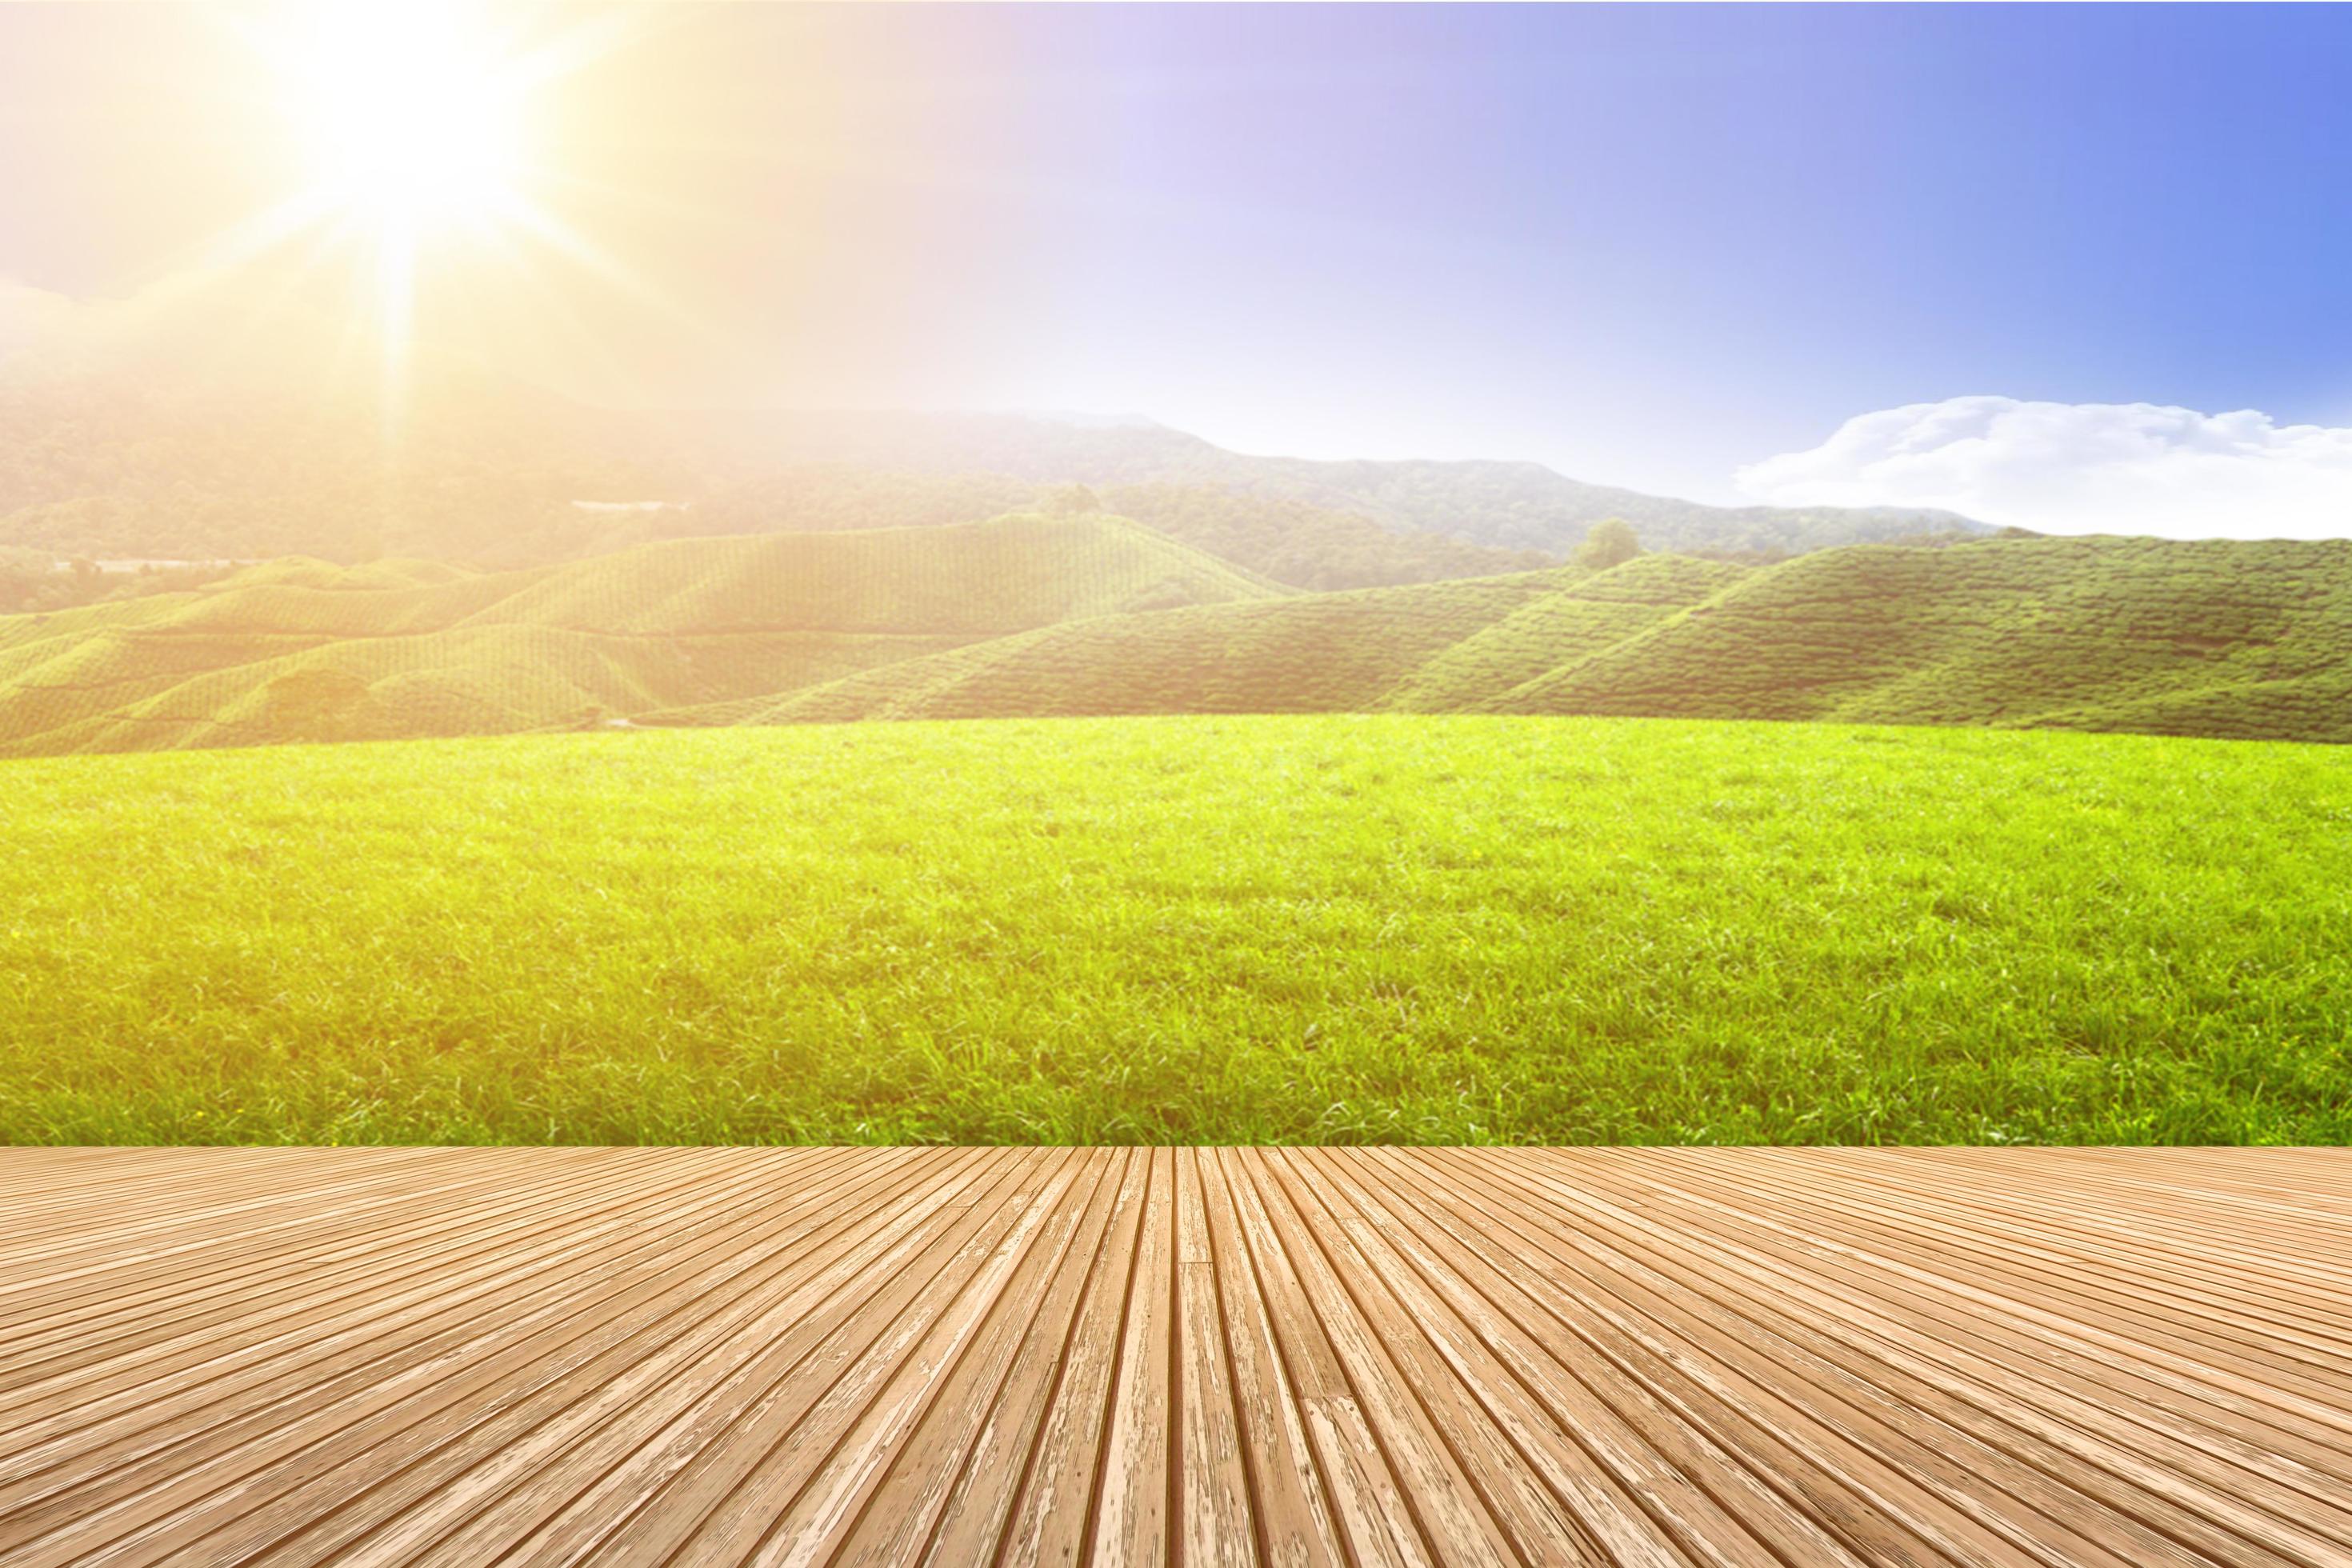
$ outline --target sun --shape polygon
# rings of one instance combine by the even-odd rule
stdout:
[[[387,426],[396,424],[428,283],[437,281],[464,297],[476,282],[504,289],[519,279],[547,290],[542,266],[552,260],[656,305],[668,302],[558,215],[564,195],[602,186],[557,166],[562,87],[584,68],[645,36],[652,11],[633,0],[580,7],[528,0],[280,0],[261,9],[230,8],[217,15],[264,66],[276,89],[283,142],[268,157],[274,166],[292,165],[296,180],[281,198],[247,216],[206,245],[194,270],[225,274],[276,258],[294,289],[330,268],[351,278],[362,309],[353,329],[381,351]]]
[[[527,81],[474,12],[455,5],[349,3],[320,5],[295,60],[295,107],[321,201],[392,242],[421,243],[447,229],[473,226],[512,214],[523,198],[519,185],[525,173]]]
[[[551,262],[676,314],[667,300],[559,215],[565,196],[604,186],[559,166],[564,89],[577,72],[647,36],[656,12],[635,0],[610,0],[587,7],[530,0],[279,0],[261,10],[230,9],[222,19],[265,67],[277,89],[284,141],[270,160],[294,165],[296,183],[282,198],[247,216],[208,244],[197,268],[222,274],[278,258],[293,289],[329,270],[349,277],[356,294],[355,338],[372,340],[381,362],[386,430],[397,427],[430,300],[471,300],[478,283],[495,292],[523,283],[573,331],[584,330],[545,269]]]

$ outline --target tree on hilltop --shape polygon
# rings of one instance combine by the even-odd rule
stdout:
[[[1595,522],[1570,557],[1571,564],[1594,570],[1605,570],[1631,560],[1643,552],[1638,538],[1631,525],[1622,519],[1612,517]]]

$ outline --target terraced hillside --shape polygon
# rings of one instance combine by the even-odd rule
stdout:
[[[205,590],[0,620],[0,751],[16,754],[499,732],[588,723],[652,710],[779,693],[870,668],[1081,617],[1275,596],[1274,586],[1122,519],[1015,515],[958,527],[671,542],[569,564],[511,574],[469,574],[427,563],[381,563],[348,570],[306,560],[263,563]]]
[[[1759,569],[1653,554],[1592,577],[1556,572],[1072,624],[876,670],[704,719],[723,721],[1325,710],[1604,714],[2016,726],[2352,742],[2352,544],[2019,538],[1931,549],[1856,545]]]
[[[727,489],[682,510],[635,515],[634,527],[695,534],[823,531],[971,521],[1009,511],[1066,509],[1075,497],[1081,510],[1099,510],[1133,520],[1280,584],[1318,592],[1536,571],[1559,563],[1543,552],[1477,546],[1435,532],[1394,531],[1365,516],[1273,495],[1240,492],[1216,486],[1150,483],[1099,488],[1033,483],[983,474],[919,475],[812,464],[777,471]]]
[[[2000,539],[1939,548],[1855,546],[1761,567],[1651,553],[1598,574],[1573,568],[1328,594],[1295,594],[1133,522],[1113,517],[1016,514],[982,524],[669,542],[562,566],[484,575],[423,563],[268,563],[206,589],[0,620],[0,747],[12,754],[496,732],[626,722],[677,727],[882,719],[1379,710],[1678,716],[2068,728],[2352,742],[2352,543],[2184,543],[2127,539]]]
[[[1567,661],[1616,644],[1741,577],[1744,568],[1672,556],[1643,556],[1596,576],[1568,568],[1511,576],[1203,606],[1175,612],[1076,622],[860,675],[790,696],[765,710],[724,713],[726,721],[1100,714],[1465,709]]]
[[[2007,725],[2258,738],[2352,741],[2352,542],[2165,542],[2148,538],[2004,539],[1934,551],[1864,546],[1796,559],[1754,574],[1705,604],[1586,658],[1561,666],[1481,705],[1489,710]]]

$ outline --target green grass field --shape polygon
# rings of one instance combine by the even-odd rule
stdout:
[[[2352,753],[2319,747],[2085,734],[1574,719],[1321,717],[987,722],[598,734],[22,761],[0,765],[0,1139],[10,1142],[1393,1141],[2352,1141]]]

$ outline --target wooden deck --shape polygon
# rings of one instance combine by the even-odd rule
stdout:
[[[2352,1563],[2352,1152],[715,1150],[0,1151],[0,1560],[10,1563],[735,1562],[1629,1563]]]

